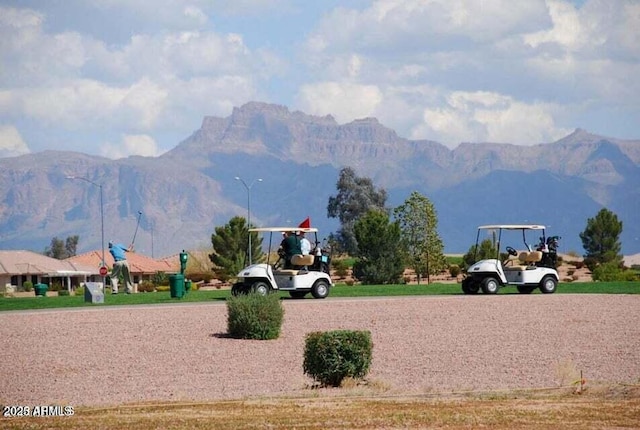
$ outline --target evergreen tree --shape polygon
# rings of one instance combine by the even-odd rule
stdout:
[[[584,257],[599,264],[607,263],[611,262],[621,264],[623,259],[621,252],[621,243],[619,238],[623,228],[623,222],[619,221],[616,214],[603,207],[594,218],[589,218],[585,230],[579,235],[582,241],[586,253]]]
[[[355,171],[349,167],[345,167],[340,172],[338,181],[336,187],[338,192],[336,196],[330,196],[327,209],[329,218],[338,218],[341,224],[341,228],[335,238],[342,251],[355,255],[358,245],[354,235],[354,223],[362,216],[372,209],[384,210],[387,197],[386,191],[382,188],[376,189],[373,184],[371,179],[363,177],[356,176]]]
[[[428,283],[430,275],[439,273],[446,268],[446,260],[443,251],[444,247],[437,231],[438,218],[435,208],[429,199],[417,192],[413,192],[403,204],[394,210],[394,214],[399,223],[401,231],[402,247],[406,263],[409,267],[413,268],[418,276],[418,284],[422,275],[426,275]]]
[[[231,219],[225,226],[215,228],[215,232],[211,237],[213,252],[209,257],[214,266],[212,269],[216,275],[220,280],[225,281],[235,276],[246,266],[247,262],[248,235],[249,233],[245,218],[237,216]],[[262,261],[264,257],[262,250],[262,238],[255,232],[251,232],[252,252],[252,258],[254,263]]]
[[[377,284],[398,283],[404,271],[404,267],[400,245],[400,238],[401,234],[399,222],[390,222],[389,217],[385,212],[373,209],[368,212],[354,223],[354,234],[358,244],[357,258],[353,268],[355,277],[365,284]]]
[[[49,257],[61,260],[71,257],[76,255],[77,246],[79,241],[79,236],[77,235],[67,237],[65,242],[57,237],[53,237],[49,246],[45,248],[43,254]]]
[[[75,236],[70,236],[66,238],[65,245],[65,249],[67,256],[68,257],[72,257],[76,255],[77,251],[77,247],[79,240],[79,236],[77,235],[73,235]]]

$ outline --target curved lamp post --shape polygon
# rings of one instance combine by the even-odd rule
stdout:
[[[103,189],[102,184],[97,183],[85,177],[71,176],[67,176],[66,179],[76,180],[82,180],[92,184],[100,188],[100,203],[101,225],[101,235],[102,255],[101,270],[104,266],[106,268],[105,254],[104,237],[104,222]],[[107,275],[102,275],[103,289],[106,288],[105,277]]]
[[[248,185],[246,183],[243,179],[236,175],[235,179],[241,182],[244,186],[247,192],[247,228],[249,229],[251,225],[251,221],[250,214],[251,211],[250,206],[251,199],[250,198],[250,191],[252,186],[257,182],[261,182],[264,180],[260,178],[253,181]],[[253,264],[252,263],[252,251],[251,234],[252,233],[248,232],[248,253],[249,265]]]

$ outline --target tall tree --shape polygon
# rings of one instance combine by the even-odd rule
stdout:
[[[418,284],[423,275],[427,275],[427,282],[429,282],[431,274],[437,274],[446,268],[446,260],[444,254],[444,247],[437,230],[437,213],[431,201],[426,197],[414,191],[405,202],[394,210],[394,214],[399,223],[401,231],[402,248],[407,266],[413,268],[418,277]]]
[[[370,178],[356,176],[355,171],[350,167],[345,167],[340,172],[336,187],[338,192],[336,196],[330,196],[327,209],[329,218],[338,218],[341,224],[341,228],[335,238],[338,243],[345,252],[354,255],[357,250],[357,241],[354,234],[354,223],[362,216],[372,209],[384,210],[387,197],[386,190],[380,188],[376,190]]]
[[[616,214],[603,207],[594,218],[588,218],[585,230],[579,235],[582,241],[586,253],[583,257],[594,261],[598,264],[613,262],[618,264],[622,263],[621,244],[619,238],[623,228],[623,223],[618,218]]]
[[[245,267],[246,262],[248,235],[249,233],[245,218],[237,216],[231,219],[225,226],[215,228],[215,232],[211,237],[213,252],[208,256],[215,267],[211,268],[220,280],[225,281],[233,277]],[[259,262],[263,260],[264,256],[262,250],[262,238],[255,232],[251,232],[252,238],[252,256],[253,262]]]
[[[45,248],[44,255],[60,260],[68,258],[76,255],[77,246],[79,241],[79,236],[77,235],[67,237],[65,242],[57,237],[53,237],[49,246]]]
[[[354,276],[364,284],[383,284],[399,282],[404,271],[404,267],[400,245],[400,238],[401,234],[399,222],[391,222],[387,213],[377,209],[372,209],[354,223],[354,234],[358,244],[358,249],[354,266]]]
[[[63,240],[57,237],[53,237],[49,246],[45,248],[44,255],[60,260],[66,258],[66,254],[65,245]]]
[[[75,236],[70,236],[66,238],[65,245],[65,250],[67,254],[68,257],[72,257],[76,255],[77,251],[78,241],[79,243],[79,236],[77,235],[73,235]]]

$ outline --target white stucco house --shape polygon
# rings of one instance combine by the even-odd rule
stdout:
[[[69,290],[87,281],[100,281],[99,267],[70,261],[51,258],[31,251],[21,250],[0,250],[0,293],[10,289],[17,291],[23,290],[23,284],[28,281],[34,284],[43,283],[50,285],[58,281],[62,288]]]

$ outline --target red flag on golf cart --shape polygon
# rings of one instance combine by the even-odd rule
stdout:
[[[307,217],[304,221],[300,223],[298,227],[303,228],[310,228],[311,224],[310,219],[310,217]]]

